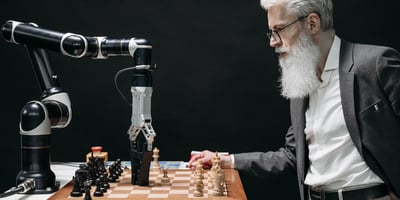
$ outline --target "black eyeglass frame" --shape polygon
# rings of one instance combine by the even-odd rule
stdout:
[[[268,37],[270,41],[272,37],[275,41],[281,42],[282,41],[281,37],[279,33],[280,32],[292,25],[306,18],[308,15],[307,16],[303,16],[298,18],[292,22],[291,22],[287,24],[281,28],[278,29],[280,30],[272,30],[270,28],[267,32],[267,35]],[[277,36],[278,38],[275,37]]]

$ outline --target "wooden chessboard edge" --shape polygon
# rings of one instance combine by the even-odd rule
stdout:
[[[226,180],[225,180],[227,188],[227,196],[211,196],[207,198],[198,197],[205,200],[209,199],[218,200],[247,200],[247,199],[238,171],[234,169],[224,169]],[[50,196],[48,200],[66,200],[83,199],[84,193],[82,197],[69,197],[72,190],[73,184],[72,180],[57,191],[51,196]],[[171,200],[196,199],[197,197],[192,198],[176,197],[167,199]],[[111,198],[101,197],[92,197],[98,200],[106,200]],[[112,198],[113,200],[128,200],[128,198]],[[165,198],[151,198],[154,200],[165,200]],[[180,170],[173,170],[176,171],[182,171]],[[141,197],[137,199],[142,199]]]

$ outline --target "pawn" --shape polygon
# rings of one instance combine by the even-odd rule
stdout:
[[[198,175],[200,177],[198,178],[204,179],[204,174],[203,176],[204,171],[202,162],[200,160],[196,165],[195,171],[194,172],[197,178]]]
[[[86,181],[84,184],[85,192],[84,200],[92,200],[90,192],[91,187],[91,183],[90,181]]]
[[[200,169],[202,170],[200,170],[196,168],[195,175],[194,180],[195,178],[194,185],[195,186],[194,195],[196,197],[202,197],[203,195],[204,184],[203,181],[204,178],[202,168]],[[200,167],[202,167],[201,165]]]
[[[161,179],[161,182],[164,183],[169,183],[170,181],[169,177],[168,176],[168,169],[164,168],[163,170],[162,168],[163,176]]]
[[[71,197],[78,197],[82,196],[82,190],[81,190],[78,178],[74,176],[73,179],[73,189],[70,194]]]
[[[108,179],[105,177],[107,177],[107,173],[106,172],[103,174],[99,176],[100,180],[102,180],[103,184],[104,189],[105,187],[105,191],[106,193],[107,189],[110,189],[110,184],[108,183]]]
[[[112,165],[109,169],[108,178],[107,178],[109,183],[110,181],[111,183],[116,182],[116,181],[118,178],[116,174],[115,175],[115,170],[113,166]]]
[[[94,193],[94,196],[98,197],[100,196],[104,196],[104,192],[102,186],[102,184],[99,178],[98,180],[97,178],[96,183],[96,189]]]
[[[194,197],[202,197],[204,196],[203,192],[204,186],[204,184],[201,178],[196,178],[195,183],[194,182],[195,186],[194,194],[193,192]]]
[[[110,168],[112,172],[116,178],[117,180],[119,177],[119,175],[120,177],[123,171],[118,163],[114,162],[110,167]]]
[[[120,177],[123,172],[122,164],[120,159],[118,159],[115,161],[117,169],[119,175]]]
[[[117,181],[116,180],[116,179],[114,175],[110,174],[109,175],[107,179],[109,180],[107,181],[112,183]]]

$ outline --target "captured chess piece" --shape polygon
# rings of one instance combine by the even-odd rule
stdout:
[[[153,157],[152,155],[153,159],[153,168],[158,169],[160,169],[159,158],[159,150],[156,146],[153,150]]]

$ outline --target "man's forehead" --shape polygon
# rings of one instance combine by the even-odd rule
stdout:
[[[276,19],[274,20],[281,19],[287,19],[289,14],[286,8],[286,4],[284,3],[279,3],[281,4],[277,4],[271,5],[268,9],[268,19]]]
[[[281,3],[279,4],[271,5],[268,9],[267,15],[268,17],[268,23],[270,27],[272,27],[285,24],[287,23],[288,19],[290,19],[291,15],[288,11],[285,3]]]

